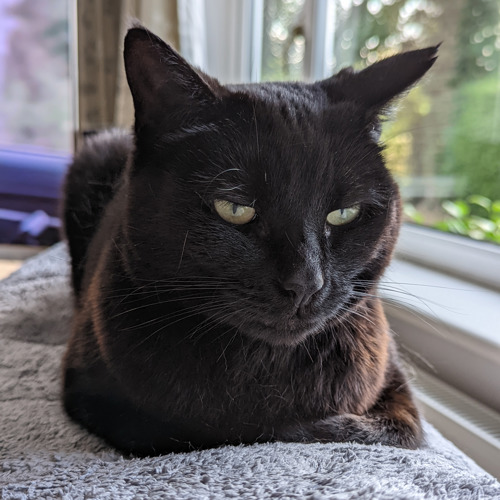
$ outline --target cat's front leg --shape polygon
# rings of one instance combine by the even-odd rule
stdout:
[[[390,446],[412,449],[418,448],[422,441],[422,431],[419,413],[415,405],[403,375],[398,371],[390,383],[381,394],[377,402],[369,411],[362,415],[348,414],[336,415],[314,422],[299,423],[282,427],[276,434],[276,438],[281,441],[304,442],[347,442],[352,441],[367,444],[374,444],[378,443]]]

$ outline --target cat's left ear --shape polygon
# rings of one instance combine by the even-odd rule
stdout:
[[[222,87],[216,80],[211,78],[194,68],[171,47],[158,37],[144,27],[138,25],[128,30],[124,44],[124,58],[127,80],[133,97],[137,131],[143,127],[155,127],[162,118],[167,117],[169,126],[174,128],[183,122],[194,118],[201,107],[209,105],[217,100],[217,93]]]
[[[431,67],[437,59],[437,54],[438,46],[398,54],[375,63],[358,73],[351,68],[344,69],[337,74],[319,83],[326,91],[328,96],[332,102],[353,101],[362,105],[368,112],[379,113],[388,103],[415,84]]]

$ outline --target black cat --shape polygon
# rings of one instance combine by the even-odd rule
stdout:
[[[400,222],[400,200],[397,187],[385,167],[377,140],[381,115],[390,101],[417,81],[435,63],[437,47],[399,54],[358,72],[348,69],[317,83],[271,83],[225,86],[192,67],[164,42],[142,27],[133,27],[125,37],[125,67],[135,106],[135,133],[116,132],[95,136],[76,156],[68,174],[64,210],[65,228],[71,253],[76,312],[65,361],[64,404],[70,416],[123,451],[143,455],[204,448],[218,445],[270,441],[353,441],[416,448],[422,439],[420,421],[376,292],[378,281],[392,254]]]

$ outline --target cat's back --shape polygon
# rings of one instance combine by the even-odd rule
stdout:
[[[72,278],[75,291],[78,296],[80,290],[84,265],[88,247],[99,225],[105,209],[114,196],[118,188],[129,156],[133,147],[133,139],[128,131],[116,130],[102,132],[86,139],[85,143],[81,149],[75,156],[69,168],[64,189],[63,217],[65,234],[68,241],[72,262]]]

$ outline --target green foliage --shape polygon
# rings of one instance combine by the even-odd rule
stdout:
[[[500,14],[497,0],[465,0],[462,10],[461,23],[458,33],[458,60],[456,66],[456,71],[452,83],[456,85],[471,79],[476,79],[479,75],[496,69],[498,62],[497,50],[495,50]]]
[[[441,205],[447,216],[441,220],[431,226],[440,230],[470,237],[477,240],[482,240],[489,241],[500,244],[500,200],[493,201],[486,197],[481,195],[470,195],[464,200],[457,200],[453,201],[449,200],[443,201]],[[424,223],[424,216],[411,204],[407,203],[404,207],[405,215],[410,218],[413,222],[420,224]]]
[[[400,179],[417,180],[436,177],[436,188],[440,186],[439,179],[450,179],[450,184],[441,191],[425,188],[407,191],[420,206],[408,204],[404,207],[408,217],[415,222],[433,226],[442,230],[500,243],[499,212],[500,198],[500,101],[498,71],[500,60],[500,13],[498,0],[464,0],[460,2],[433,0],[358,0],[354,2],[338,2],[334,48],[336,68],[353,64],[357,69],[396,51],[417,48],[443,41],[437,64],[423,84],[410,92],[400,109],[396,120],[385,124],[381,141],[386,144],[385,156],[394,175]],[[444,196],[462,198],[444,201],[441,210],[434,210],[436,201]]]
[[[299,80],[303,78],[302,70],[304,53],[300,53],[300,49],[304,49],[305,40],[300,21],[300,14],[303,8],[305,0],[267,0],[264,4],[264,31],[262,57],[262,72],[261,77],[264,81]]]
[[[497,75],[489,75],[478,80],[462,84],[457,93],[457,110],[454,122],[448,133],[449,139],[443,155],[442,173],[456,175],[462,182],[462,196],[478,193],[492,199],[498,197],[500,190],[500,138],[498,134],[497,113],[500,113],[500,102],[498,98],[498,82]]]

